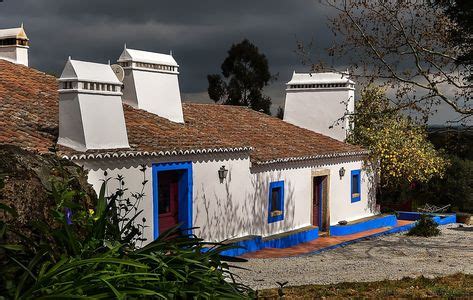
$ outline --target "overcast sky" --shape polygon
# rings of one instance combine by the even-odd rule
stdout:
[[[207,74],[220,72],[220,67],[231,45],[247,38],[257,46],[267,56],[271,72],[279,75],[278,80],[271,85],[266,92],[273,100],[273,112],[278,106],[283,104],[285,83],[290,79],[293,70],[304,71],[309,67],[302,65],[300,56],[295,52],[297,40],[309,42],[313,40],[312,55],[313,61],[324,60],[328,65],[342,70],[346,69],[342,61],[334,61],[326,56],[325,49],[331,45],[333,37],[327,25],[327,17],[334,13],[316,0],[254,0],[224,1],[220,0],[206,1],[179,0],[167,1],[133,0],[126,1],[116,0],[3,0],[0,4],[0,28],[16,27],[23,23],[31,44],[29,55],[30,66],[52,74],[59,75],[68,56],[75,59],[106,63],[110,59],[113,64],[119,56],[125,43],[130,48],[166,53],[171,50],[180,67],[180,85],[184,101],[208,101],[207,88]],[[433,123],[442,123],[439,119]]]

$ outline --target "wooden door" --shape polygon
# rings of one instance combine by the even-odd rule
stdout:
[[[323,183],[324,177],[320,176],[318,177],[314,177],[313,180],[313,210],[312,214],[313,218],[312,223],[315,226],[319,227],[320,230],[322,230],[322,216],[323,194]]]
[[[159,218],[158,222],[159,226],[159,232],[161,233],[166,230],[177,225],[178,223],[178,214],[179,192],[178,184],[179,178],[177,172],[171,171],[167,171],[158,173],[158,202]]]

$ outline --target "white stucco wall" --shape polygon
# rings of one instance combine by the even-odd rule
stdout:
[[[369,181],[370,175],[363,168],[362,160],[342,159],[332,159],[330,160],[279,164],[272,166],[253,167],[253,171],[259,185],[259,197],[262,207],[263,220],[262,235],[266,236],[312,225],[312,175],[318,171],[328,171],[330,175],[328,200],[330,219],[330,225],[334,225],[343,220],[350,221],[370,216],[376,213],[375,196],[374,189],[370,188],[373,183]],[[269,182],[284,180],[285,194],[285,215],[284,220],[268,224]],[[351,171],[361,169],[362,178],[361,183],[361,198],[359,202],[351,203]],[[342,166],[346,170],[344,177],[340,178],[339,171]]]
[[[152,70],[134,69],[126,68],[125,72],[123,98],[124,102],[137,108],[142,109],[175,122],[182,123],[184,122],[178,78],[178,73],[164,73]]]
[[[29,65],[28,52],[28,47],[26,46],[18,46],[17,51],[17,59],[16,57],[17,63],[27,66]]]
[[[369,173],[363,170],[363,163],[360,161],[352,161],[339,164],[331,165],[329,168],[331,172],[330,189],[331,189],[330,200],[330,224],[335,225],[341,220],[351,221],[370,216],[376,213],[375,200],[375,192],[372,187],[372,183],[369,179],[370,177]],[[361,197],[360,201],[352,203],[351,200],[351,171],[361,169]],[[343,166],[345,169],[345,174],[341,179],[339,175],[339,169]]]
[[[120,93],[115,93],[109,92],[110,95],[95,93],[80,93],[73,91],[60,91],[59,110],[59,136],[58,143],[80,151],[84,151],[90,149],[106,149],[129,148],[128,139],[122,103]]]
[[[0,59],[4,59],[8,61],[23,65],[28,66],[28,47],[26,46],[2,46],[4,47],[0,47]]]
[[[255,192],[261,207],[262,217],[261,227],[259,235],[267,236],[311,225],[310,213],[311,207],[311,168],[306,167],[304,168],[293,168],[257,171],[253,174],[252,179],[256,187]],[[273,223],[268,223],[269,190],[270,182],[284,181],[284,219]]]
[[[331,137],[343,141],[346,139],[346,132],[348,128],[348,121],[347,119],[337,124],[336,121],[343,117],[347,111],[354,111],[354,89],[350,88],[327,88],[323,89],[310,89],[286,90],[286,94],[284,114],[284,121]]]
[[[193,173],[193,226],[198,228],[193,232],[203,238],[210,241],[220,241],[224,239],[244,236],[252,233],[253,226],[252,217],[259,214],[254,211],[251,190],[249,168],[250,161],[247,152],[238,154],[203,156],[183,156],[176,158],[155,157],[151,158],[129,158],[122,160],[111,159],[107,160],[98,160],[76,161],[77,164],[82,165],[89,170],[88,180],[98,192],[105,177],[103,171],[107,171],[107,178],[116,178],[118,174],[124,176],[125,185],[128,190],[125,197],[129,197],[131,192],[141,192],[143,179],[149,180],[144,189],[145,197],[138,208],[144,212],[138,219],[146,218],[148,228],[144,230],[144,235],[150,242],[153,238],[153,213],[152,164],[157,163],[185,161],[193,161],[192,169]],[[226,180],[221,184],[218,176],[218,169],[223,165],[229,170]],[[118,185],[118,181],[111,179],[107,187],[108,193],[113,193]],[[141,165],[146,165],[145,178],[140,170]]]
[[[193,161],[193,226],[200,227],[193,232],[208,241],[219,241],[251,235],[268,236],[308,226],[312,224],[312,172],[319,170],[330,170],[330,193],[329,197],[330,213],[330,224],[335,224],[341,220],[353,220],[372,215],[374,211],[373,195],[369,196],[369,184],[366,173],[362,171],[361,202],[351,203],[350,192],[350,171],[361,168],[362,161],[340,160],[331,160],[315,162],[289,163],[252,167],[247,152],[242,153],[186,156],[172,158],[158,157],[76,161],[90,170],[88,180],[98,192],[106,170],[109,177],[115,177],[119,174],[125,177],[125,183],[128,193],[141,191],[143,179],[149,180],[144,190],[145,196],[139,208],[144,210],[140,219],[145,216],[149,227],[145,229],[145,236],[150,242],[153,237],[153,229],[152,164],[162,162]],[[284,220],[268,224],[269,186],[271,182],[284,180]],[[226,180],[221,184],[217,172],[222,165],[229,170]],[[109,194],[117,188],[117,181],[111,180],[108,186]],[[346,170],[345,176],[340,179],[338,170],[343,166]],[[144,179],[140,169],[143,164],[147,166]]]

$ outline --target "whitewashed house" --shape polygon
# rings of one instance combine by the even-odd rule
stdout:
[[[349,124],[343,120],[340,127],[332,127],[334,121],[343,116],[347,108],[353,110],[354,83],[346,75],[330,73],[316,74],[294,74],[287,87],[284,121],[243,107],[209,104],[182,103],[178,83],[179,66],[172,56],[124,48],[118,62],[121,67],[69,59],[66,63],[57,88],[51,77],[30,68],[0,60],[0,66],[36,82],[30,94],[48,91],[42,103],[32,100],[27,109],[41,122],[59,126],[58,140],[60,155],[89,170],[88,180],[98,191],[104,179],[123,175],[129,192],[141,192],[143,180],[149,180],[144,189],[145,196],[141,204],[148,227],[144,234],[150,242],[163,231],[180,223],[184,228],[197,227],[192,232],[208,241],[236,240],[250,250],[266,247],[285,247],[317,238],[321,233],[338,235],[383,225],[356,221],[375,215],[374,187],[370,175],[363,168],[363,160],[367,152],[361,148],[343,142]],[[48,136],[34,137],[32,144],[22,143],[43,152]],[[108,188],[110,193],[115,190],[117,183],[110,181]],[[355,221],[343,227],[337,224],[341,221]],[[11,143],[18,143],[19,137],[11,138]],[[0,85],[9,86],[4,80]],[[146,166],[143,178],[142,166]]]

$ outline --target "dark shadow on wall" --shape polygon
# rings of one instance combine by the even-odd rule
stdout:
[[[194,200],[203,203],[201,207],[197,206],[195,213],[194,220],[205,220],[196,231],[197,235],[209,241],[221,241],[238,237],[253,235],[268,235],[268,225],[267,212],[269,200],[269,186],[272,181],[276,181],[283,180],[281,171],[270,174],[249,174],[251,186],[248,190],[234,185],[232,168],[230,169],[227,180],[224,182],[225,186],[225,196],[223,197],[214,192],[208,192],[203,185],[199,187],[199,191]],[[271,224],[271,232],[275,233],[294,229],[295,205],[295,191],[294,184],[289,180],[285,180],[285,209],[283,221],[277,222]],[[246,194],[242,197],[231,192],[241,190]]]

